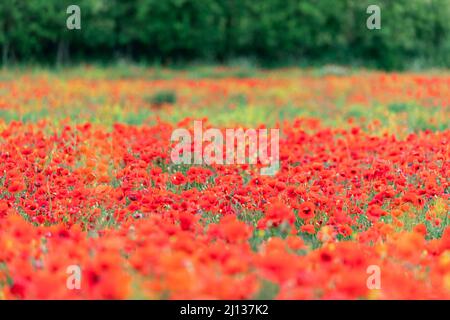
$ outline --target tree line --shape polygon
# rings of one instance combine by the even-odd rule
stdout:
[[[85,62],[112,62],[123,59],[139,62],[171,64],[198,62],[225,63],[234,59],[246,59],[265,65],[305,64],[311,65],[328,63],[361,65],[386,69],[403,69],[415,64],[427,67],[450,67],[450,0],[199,0],[0,0],[0,43],[2,64],[6,66],[23,63],[58,64]],[[381,13],[381,29],[371,31],[365,26],[369,15],[366,11],[370,4],[380,5]],[[69,30],[66,25],[68,5],[79,5],[81,13],[81,30]]]

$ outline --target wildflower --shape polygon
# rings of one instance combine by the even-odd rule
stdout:
[[[298,211],[299,215],[299,217],[306,220],[310,219],[314,217],[315,206],[312,202],[308,201],[306,201],[301,204]]]

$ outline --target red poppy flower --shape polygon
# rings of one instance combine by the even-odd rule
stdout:
[[[294,223],[295,219],[295,215],[293,211],[286,205],[283,203],[278,201],[268,206],[267,206],[265,218],[270,224],[274,226],[278,226],[280,224],[285,221],[292,225]]]
[[[308,201],[301,203],[298,210],[299,217],[306,220],[310,219],[314,217],[315,206],[312,202]]]
[[[178,172],[171,176],[171,182],[175,185],[181,185],[187,182],[186,178],[182,173]]]
[[[306,225],[301,226],[300,230],[303,232],[311,234],[314,234],[315,232],[315,228],[314,226],[310,224],[306,224]]]

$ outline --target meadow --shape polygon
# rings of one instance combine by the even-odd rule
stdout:
[[[450,74],[445,71],[391,73],[334,67],[307,69],[292,68],[268,70],[239,67],[198,67],[183,69],[144,68],[135,66],[105,68],[83,66],[59,70],[21,69],[0,71],[0,299],[450,299],[450,142]],[[190,129],[194,120],[201,120],[212,128],[280,128],[280,171],[274,176],[259,175],[260,165],[175,165],[170,160],[171,134],[177,127]],[[68,287],[68,269],[78,265],[82,273],[79,288]],[[372,282],[374,271],[379,277]]]

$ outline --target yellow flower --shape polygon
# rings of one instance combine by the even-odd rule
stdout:
[[[439,265],[444,268],[449,268],[450,270],[450,250],[446,250],[440,255],[439,260]],[[448,275],[450,275],[449,273]]]
[[[441,217],[447,213],[448,211],[448,206],[446,202],[441,198],[437,198],[439,199],[436,199],[435,203],[432,209],[432,211],[436,216],[437,217]]]
[[[448,273],[444,276],[444,281],[443,281],[445,289],[450,291],[450,272]]]
[[[381,258],[385,258],[387,255],[387,246],[383,243],[381,243],[375,246],[375,250]]]
[[[14,243],[13,242],[11,239],[8,239],[6,242],[6,248],[9,249],[13,248]]]
[[[379,289],[373,289],[369,290],[367,297],[370,300],[377,300],[381,298],[382,294],[381,295],[381,290]]]

